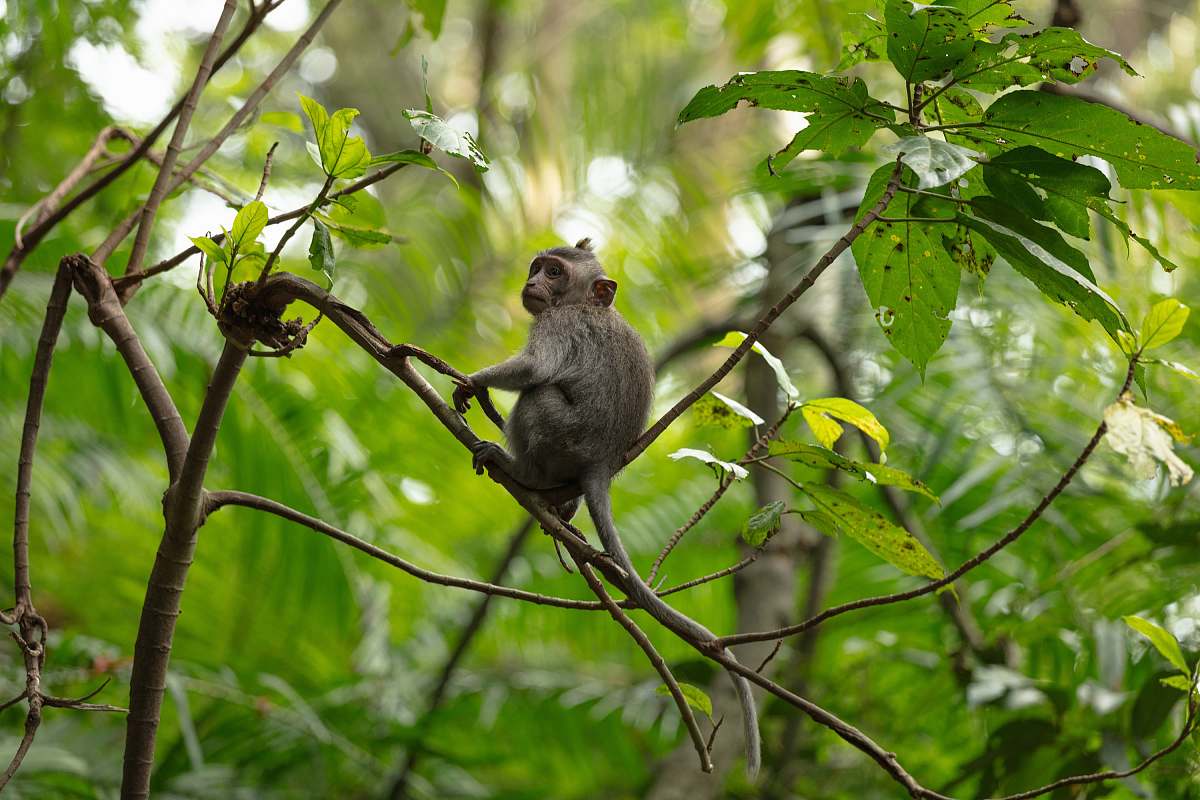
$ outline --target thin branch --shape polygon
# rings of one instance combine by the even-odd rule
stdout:
[[[305,210],[285,232],[281,237],[273,251],[268,255],[257,281],[259,287],[263,284],[269,275],[283,248],[299,229],[315,212],[326,200],[327,195],[335,180],[334,175],[328,175],[317,195]]]
[[[429,733],[430,722],[442,706],[453,677],[472,643],[481,630],[489,612],[493,595],[485,594],[475,605],[466,623],[460,631],[454,646],[443,665],[438,678],[429,696],[429,701],[417,724],[420,731],[415,741],[406,748],[403,758],[390,784],[389,797],[393,800],[402,800],[407,794],[408,781],[419,760],[427,751],[426,743]],[[505,578],[534,527],[532,518],[526,518],[510,536],[507,547],[491,573],[490,583],[497,584]]]
[[[163,156],[159,171],[143,209],[129,260],[126,267],[127,274],[140,271],[158,209],[167,194],[168,183],[171,181],[175,163],[181,150],[201,93],[208,81],[218,54],[218,49],[231,21],[237,6],[237,0],[226,0],[223,8],[201,58],[193,83],[184,99],[169,143]]]
[[[653,584],[659,570],[665,560],[686,533],[697,524],[717,503],[733,482],[732,475],[727,474],[722,476],[714,493],[693,513],[689,519],[672,534],[651,566],[646,579],[648,583]],[[743,465],[756,458],[776,435],[781,427],[796,409],[789,405],[779,419],[766,431],[760,436],[738,462]],[[664,594],[680,590],[689,586],[673,587]]]
[[[146,279],[166,272],[178,266],[200,252],[199,248],[191,246],[139,273],[117,277],[113,279],[114,286],[120,288],[134,284],[139,284]],[[357,181],[330,195],[334,200],[361,190],[390,176],[408,164],[396,163],[388,166]],[[305,214],[309,205],[305,205],[271,218],[267,221],[267,227],[292,220]],[[216,234],[211,237],[219,245],[223,240],[224,234]]]
[[[679,401],[646,431],[638,439],[625,454],[624,463],[629,463],[639,455],[676,419],[688,408],[719,382],[751,351],[752,347],[778,317],[811,287],[824,271],[888,206],[900,185],[902,166],[898,158],[881,198],[813,265],[796,286],[768,310],[746,337],[719,368]]]
[[[323,521],[270,499],[240,491],[223,490],[208,492],[204,508],[207,514],[227,506],[239,506],[272,514],[332,538],[427,583],[472,591],[486,595],[503,597],[540,605],[579,610],[600,610],[601,606],[594,601],[586,601],[550,596],[481,581],[436,573],[422,568],[383,549]]]
[[[1079,455],[1055,485],[1039,502],[1020,523],[992,545],[966,561],[956,569],[942,578],[911,590],[852,601],[828,609],[800,623],[770,631],[753,632],[719,637],[718,642],[724,646],[777,639],[798,634],[831,618],[858,609],[891,604],[916,598],[936,591],[951,584],[973,569],[986,561],[1024,534],[1071,482],[1076,473],[1088,460],[1108,429],[1102,421]],[[1139,356],[1134,355],[1131,359],[1119,396],[1130,388]]]
[[[39,214],[40,220],[23,238],[20,245],[14,244],[0,269],[0,298],[4,294],[21,264],[28,255],[52,229],[79,207],[116,180],[149,152],[154,143],[181,111],[183,103],[182,97],[155,127],[111,170],[86,187],[60,207],[50,211],[51,205],[47,204],[42,205],[49,213]],[[266,16],[278,6],[282,0],[273,0],[253,10],[244,27],[216,61],[213,68],[214,74],[236,54],[262,23]]]
[[[667,665],[645,634],[615,602],[594,573],[590,565],[576,558],[576,564],[590,587],[600,600],[614,620],[626,630],[642,650],[651,664],[661,677],[678,709],[698,755],[702,771],[711,774],[713,767],[707,743],[701,731],[690,706],[677,681]]]
[[[266,155],[259,187],[254,199],[259,202],[263,196],[268,185],[272,169],[274,154],[280,142],[276,141],[270,147]]]

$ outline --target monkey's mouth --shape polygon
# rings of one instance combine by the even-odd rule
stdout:
[[[537,314],[546,309],[550,304],[548,298],[532,291],[524,290],[521,295],[523,307],[532,314]]]

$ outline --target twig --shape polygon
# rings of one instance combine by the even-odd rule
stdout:
[[[662,564],[685,534],[701,520],[721,498],[733,482],[732,475],[723,475],[715,491],[691,516],[688,520],[673,533],[651,566],[646,579],[648,583],[653,583]],[[738,463],[743,465],[753,459],[766,447],[796,408],[789,405],[779,419],[755,441]],[[676,587],[668,592],[677,591],[684,587]]]
[[[201,251],[192,245],[173,256],[158,263],[137,274],[121,276],[113,279],[114,286],[121,287],[140,283],[146,279],[166,272],[178,266]],[[407,165],[403,163],[395,163],[357,181],[330,195],[330,199],[334,200],[361,190],[390,176]],[[304,214],[310,205],[305,205],[269,219],[266,226],[271,226],[292,220]],[[218,244],[223,241],[224,234],[216,234],[211,237]]]
[[[267,258],[257,280],[257,285],[261,287],[269,275],[283,248],[299,229],[315,212],[325,201],[327,195],[335,180],[334,175],[328,175],[314,200],[309,204],[305,210],[285,232],[282,236],[274,249]]]
[[[968,572],[989,559],[1024,534],[1068,485],[1078,471],[1087,461],[1107,431],[1106,423],[1101,422],[1079,455],[1055,485],[1039,502],[1020,523],[992,545],[966,561],[956,569],[942,578],[911,590],[853,601],[832,607],[800,623],[770,631],[752,632],[719,637],[718,641],[725,646],[761,641],[768,641],[798,634],[835,616],[863,608],[886,605],[913,599],[935,591],[954,582]],[[1119,396],[1130,388],[1139,356],[1134,355],[1131,359]]]
[[[269,513],[318,532],[392,566],[424,582],[522,601],[538,605],[580,610],[598,610],[602,607],[594,601],[586,601],[550,596],[476,580],[445,575],[421,568],[383,549],[323,521],[270,499],[240,491],[223,490],[208,492],[204,508],[206,514],[227,506],[239,506]]]
[[[702,771],[711,774],[713,767],[707,743],[700,729],[693,712],[677,682],[666,663],[655,649],[645,634],[613,600],[592,570],[590,565],[576,558],[576,565],[592,590],[600,600],[614,620],[626,630],[642,650],[667,687],[678,709],[698,755]]]
[[[260,183],[259,187],[254,199],[260,201],[264,194],[270,178],[272,167],[274,154],[280,142],[276,141],[270,147],[266,155]]]
[[[627,464],[639,455],[680,415],[727,375],[745,356],[776,319],[811,287],[824,271],[889,205],[900,184],[903,166],[898,159],[881,197],[809,270],[795,287],[770,308],[721,366],[678,402],[637,439],[625,454],[623,462]]]
[[[141,213],[140,222],[126,269],[126,273],[135,273],[140,270],[158,208],[167,195],[168,182],[172,181],[174,166],[180,152],[201,93],[211,74],[221,41],[224,37],[237,6],[237,0],[226,0],[221,13],[202,56],[191,87],[185,97],[157,176]]]
[[[0,298],[4,294],[24,259],[33,251],[47,233],[79,207],[113,182],[148,153],[157,139],[181,111],[183,102],[180,98],[157,125],[113,169],[98,178],[61,206],[45,215],[23,238],[21,246],[14,244],[0,269]],[[272,0],[253,11],[239,34],[222,53],[215,63],[213,69],[214,74],[235,55],[266,18],[283,0]],[[45,203],[44,208],[49,209],[50,205]]]

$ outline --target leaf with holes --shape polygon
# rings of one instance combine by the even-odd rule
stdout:
[[[852,475],[857,479],[880,485],[894,486],[903,490],[919,493],[937,502],[938,498],[927,485],[899,469],[881,464],[855,461],[827,448],[788,440],[778,440],[771,443],[769,449],[771,456],[777,456],[818,469],[837,469]]]
[[[993,154],[1027,145],[1036,146],[1062,158],[1073,159],[1090,154],[1111,163],[1124,188],[1200,190],[1200,167],[1193,147],[1104,105],[1066,96],[1033,90],[1007,93],[988,108],[978,123],[963,123],[955,129],[957,134],[974,142],[981,150]]]
[[[907,221],[895,222],[876,220],[853,243],[852,250],[864,288],[875,312],[876,320],[892,345],[924,375],[928,361],[944,342],[951,325],[949,315],[956,305],[961,276],[959,267],[944,245],[939,225]],[[856,219],[861,219],[882,195],[893,169],[890,163],[876,171],[869,182]],[[899,191],[884,212],[885,217],[911,219],[918,196]],[[915,183],[910,173],[906,172],[906,183]],[[945,233],[953,232],[952,224],[946,227]]]
[[[886,58],[886,27],[882,21],[865,13],[852,13],[847,15],[846,29],[842,34],[842,45],[841,58],[835,70],[841,72],[863,61],[880,61]]]
[[[1016,12],[1010,0],[936,0],[934,5],[957,8],[965,15],[967,23],[973,31],[983,34],[994,28],[1006,28],[1023,27],[1031,23]]]
[[[887,44],[888,58],[907,83],[918,83],[939,78],[954,68],[971,52],[974,41],[973,33],[963,13],[958,9],[942,6],[919,6],[906,0],[886,0],[884,18],[888,33]]]
[[[969,56],[957,65],[953,73],[958,84],[974,90],[991,93],[1015,86],[1024,86],[1045,81],[1075,84],[1092,75],[1104,59],[1113,60],[1130,76],[1137,76],[1136,72],[1119,54],[1087,42],[1076,30],[1060,27],[1049,27],[1031,34],[1008,33],[997,42],[978,41]]]
[[[864,506],[849,495],[820,484],[804,484],[804,492],[813,500],[818,510],[833,519],[839,530],[894,566],[909,574],[935,579],[943,578],[945,573],[942,567],[927,549],[908,532],[892,523],[880,514]]]

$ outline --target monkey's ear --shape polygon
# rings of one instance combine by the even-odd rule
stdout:
[[[591,252],[592,250],[592,245],[590,237],[586,237],[581,239],[575,244],[575,248],[585,250]]]
[[[599,278],[592,283],[591,289],[592,299],[595,304],[599,306],[606,307],[611,306],[615,298],[617,287],[617,283],[611,279],[603,278]]]

